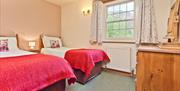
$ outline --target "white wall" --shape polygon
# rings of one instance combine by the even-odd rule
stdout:
[[[92,2],[91,0],[78,0],[71,3],[65,4],[62,5],[62,17],[61,15],[62,23],[62,28],[61,35],[63,39],[64,43],[65,46],[72,47],[85,47],[89,46],[90,27],[91,25],[91,15],[85,16],[82,15],[82,9],[85,8],[91,8]]]
[[[154,5],[156,17],[157,23],[157,28],[160,42],[161,40],[162,42],[163,36],[164,38],[167,33],[167,29],[168,19],[170,11],[170,10],[172,3],[173,0],[154,0]]]

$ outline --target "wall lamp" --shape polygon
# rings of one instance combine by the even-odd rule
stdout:
[[[91,10],[89,9],[83,9],[82,12],[83,15],[86,16],[91,14]]]

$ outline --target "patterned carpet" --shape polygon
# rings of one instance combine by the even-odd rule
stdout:
[[[117,74],[110,72],[103,71],[102,74],[97,77],[91,81],[86,84],[87,85],[82,85],[77,83],[73,85],[69,86],[68,86],[66,91],[135,91],[135,85],[134,78],[133,78],[122,76],[119,74]]]

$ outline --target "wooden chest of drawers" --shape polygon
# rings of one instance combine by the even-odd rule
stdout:
[[[139,91],[180,91],[180,55],[179,51],[175,50],[167,50],[155,48],[156,49],[150,48],[151,49],[144,48],[139,48],[137,57],[137,77],[136,90]]]

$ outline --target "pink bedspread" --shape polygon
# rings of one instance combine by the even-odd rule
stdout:
[[[106,53],[102,50],[96,49],[75,49],[67,51],[65,55],[65,59],[69,62],[72,67],[72,68],[79,69],[83,72],[84,72],[86,76],[90,76],[88,75],[90,74],[92,70],[95,65],[96,62],[104,61],[109,62],[110,60]]]
[[[53,56],[40,54],[32,54],[34,55],[29,55],[16,57],[0,58],[0,91],[36,91],[55,83],[56,82],[64,79],[69,78],[69,83],[71,83],[75,82],[76,78],[74,74],[73,73],[72,69],[67,61],[61,58]]]

